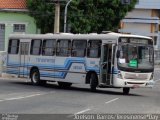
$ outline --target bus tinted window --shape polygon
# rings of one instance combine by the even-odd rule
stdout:
[[[41,48],[42,40],[32,40],[31,45],[31,53],[30,51],[31,55],[40,55],[41,51]]]
[[[72,47],[72,56],[77,57],[84,57],[86,52],[87,45],[87,41],[85,40],[73,40]]]
[[[19,40],[16,40],[14,39],[9,41],[8,53],[11,54],[18,54],[19,48]]]
[[[42,55],[46,56],[50,56],[55,55],[55,54],[56,40],[50,40],[52,39],[48,40],[43,40],[43,44]]]
[[[57,54],[56,52],[57,56],[70,56],[70,48],[71,44],[70,46],[71,42],[70,40],[58,40],[57,43]]]
[[[88,45],[89,45],[87,53],[87,56],[90,58],[99,58],[100,57],[101,49],[101,42],[102,44],[101,40],[89,40]]]

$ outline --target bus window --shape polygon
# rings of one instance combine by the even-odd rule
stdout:
[[[40,55],[41,51],[41,48],[42,40],[37,40],[39,39],[35,40],[32,40],[31,45],[31,49],[30,54],[33,55]]]
[[[14,39],[9,41],[8,53],[11,54],[18,54],[19,48],[19,40],[16,40]]]
[[[43,44],[42,55],[46,56],[50,56],[55,55],[55,54],[56,40],[50,39],[48,40],[43,40]]]
[[[71,42],[70,40],[58,40],[57,43],[57,49],[56,53],[57,51],[56,55],[59,56],[70,56],[70,48],[71,44],[70,46]]]
[[[84,57],[86,52],[87,42],[87,40],[73,40],[72,47],[72,56],[75,57]]]
[[[102,44],[101,40],[89,40],[88,45],[87,56],[90,58],[99,58],[100,57],[101,49],[101,42]]]

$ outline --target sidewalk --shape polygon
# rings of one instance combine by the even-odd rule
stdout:
[[[154,68],[156,70],[160,70],[160,65],[155,65]]]
[[[6,75],[1,75],[0,78],[0,80],[15,80],[22,81],[22,80],[26,82],[30,82],[30,79],[26,78],[19,78],[11,76],[9,76],[5,74]]]
[[[16,79],[18,78],[12,77],[10,76],[5,73],[1,73],[0,75],[0,79],[6,79],[4,80],[11,79]]]

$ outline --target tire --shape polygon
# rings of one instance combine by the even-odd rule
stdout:
[[[31,81],[33,85],[45,85],[46,83],[46,81],[42,80],[40,80],[40,74],[38,69],[33,69],[31,72]]]
[[[71,87],[72,83],[64,82],[58,82],[58,85],[62,88],[66,88]]]
[[[93,92],[97,91],[96,90],[97,85],[98,87],[98,82],[97,77],[95,73],[92,73],[90,77],[90,90]]]
[[[128,95],[130,91],[130,88],[123,88],[123,93],[124,95]]]

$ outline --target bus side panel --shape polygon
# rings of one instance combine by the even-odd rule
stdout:
[[[6,73],[8,74],[15,75],[17,78],[19,74],[19,66],[20,68],[19,59],[19,54],[8,54],[7,57],[7,64]]]
[[[99,77],[100,73],[100,58],[86,58],[86,70],[87,72],[91,71],[95,72]],[[99,81],[100,83],[100,80]]]
[[[55,63],[55,75],[56,81],[70,82],[73,83],[85,83],[86,70],[85,65],[85,58],[75,57],[58,57],[57,55]]]
[[[28,65],[30,69],[30,71],[31,73],[31,69],[34,67],[38,68],[38,69],[40,73],[40,78],[46,79],[47,81],[47,78],[50,78],[50,80],[54,80],[54,68],[55,60],[54,58],[56,57],[52,56],[38,56],[32,55],[31,54],[29,63]]]

